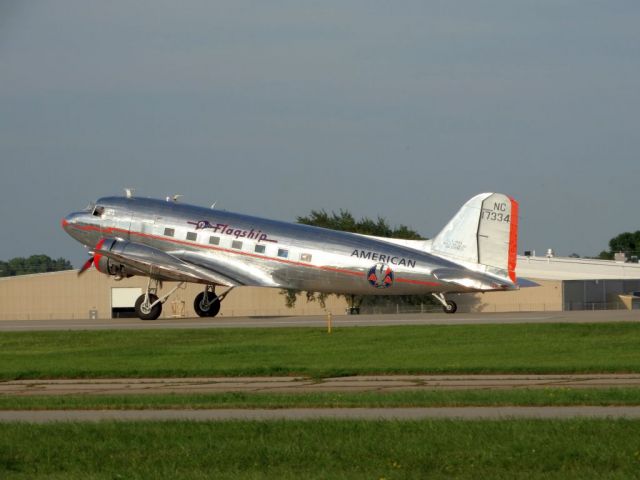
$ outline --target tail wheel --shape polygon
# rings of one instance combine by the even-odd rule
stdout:
[[[444,312],[448,314],[452,314],[456,312],[457,310],[457,304],[453,301],[449,300],[446,302],[446,306],[443,306],[443,308]]]
[[[221,303],[218,297],[216,295],[212,301],[209,293],[209,303],[204,301],[205,294],[202,292],[195,297],[194,304],[194,309],[197,315],[201,317],[215,317],[219,312],[221,307]]]
[[[162,304],[163,303],[159,302],[151,308],[151,305],[159,299],[155,294],[148,294],[149,303],[145,305],[145,295],[141,295],[135,302],[135,311],[137,316],[142,320],[156,320],[160,315],[162,311]]]

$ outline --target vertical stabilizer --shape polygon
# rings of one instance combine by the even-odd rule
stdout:
[[[474,197],[465,204],[441,232],[434,239],[432,245],[432,252],[458,261],[480,264],[487,266],[488,270],[516,281],[515,273],[517,253],[518,212],[518,203],[509,196],[498,193],[483,193]]]

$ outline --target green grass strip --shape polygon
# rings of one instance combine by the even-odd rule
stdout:
[[[640,405],[640,388],[584,389],[553,389],[443,391],[439,390],[390,392],[386,393],[369,392],[359,393],[316,393],[294,394],[250,393],[187,394],[129,395],[11,396],[0,397],[0,410],[88,409],[149,409],[182,408],[197,409],[220,408],[290,408],[391,407],[524,406],[591,405],[595,406]]]
[[[57,378],[300,375],[316,377],[367,374],[466,373],[541,373],[640,372],[640,324],[626,323],[605,324],[542,324],[366,327],[338,329],[331,336],[321,329],[303,328],[279,329],[221,329],[110,331],[21,332],[0,332],[0,379]]]
[[[449,421],[377,422],[350,421],[264,422],[117,422],[34,425],[30,424],[0,424],[0,476],[3,480],[62,479],[243,479],[270,478],[285,479],[368,479],[479,478],[502,479],[638,478],[640,470],[640,422],[625,420],[580,420]]]

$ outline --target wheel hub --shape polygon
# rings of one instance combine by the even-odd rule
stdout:
[[[147,302],[140,305],[140,311],[146,315],[150,313],[151,311],[151,304]]]

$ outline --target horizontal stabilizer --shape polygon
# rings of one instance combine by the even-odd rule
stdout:
[[[541,285],[531,280],[524,278],[518,278],[517,280],[517,284],[519,288],[524,288],[537,287]]]
[[[439,280],[443,282],[450,283],[477,291],[508,290],[518,289],[516,285],[508,280],[504,279],[488,274],[473,271],[463,268],[458,269],[454,268],[443,268],[432,271],[432,274]]]

